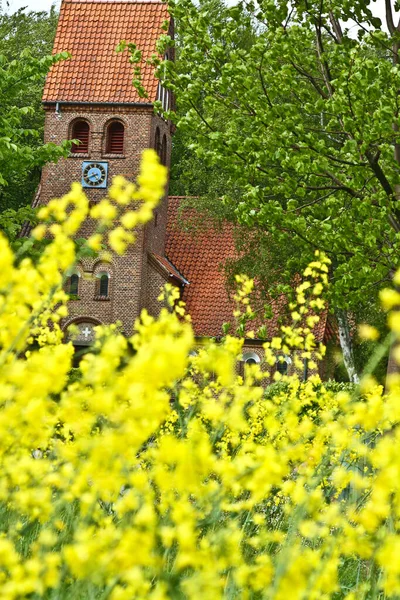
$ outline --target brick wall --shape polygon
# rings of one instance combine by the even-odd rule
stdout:
[[[153,261],[148,261],[147,268],[147,281],[146,290],[145,305],[149,313],[153,316],[158,316],[161,309],[165,304],[158,301],[160,291],[168,281],[168,275],[155,265]]]
[[[55,114],[55,105],[46,106],[45,129],[45,141],[58,143],[71,137],[72,124],[78,118],[86,119],[90,125],[89,151],[85,154],[77,153],[45,167],[42,174],[40,203],[45,205],[51,198],[59,197],[68,192],[73,181],[81,181],[83,160],[100,160],[108,162],[108,183],[115,175],[120,174],[131,180],[135,180],[138,173],[142,150],[154,146],[156,126],[160,128],[161,140],[165,133],[167,140],[167,165],[170,165],[171,141],[170,125],[153,113],[152,107],[94,106],[62,105],[60,115]],[[86,318],[92,318],[104,323],[122,322],[124,332],[129,335],[135,320],[144,306],[152,313],[157,308],[156,299],[163,281],[158,272],[148,267],[148,253],[153,252],[164,255],[167,208],[167,189],[166,194],[157,211],[157,217],[143,229],[137,232],[137,241],[122,258],[112,253],[111,263],[103,263],[100,256],[95,261],[86,260],[77,268],[80,274],[78,299],[69,303],[70,315],[65,323]],[[113,118],[124,122],[124,155],[107,155],[106,150],[106,134],[107,126]],[[108,300],[96,298],[96,272],[107,271],[110,275]],[[105,189],[85,189],[90,201],[97,202],[107,194]],[[76,236],[86,238],[94,231],[95,223],[88,219]]]

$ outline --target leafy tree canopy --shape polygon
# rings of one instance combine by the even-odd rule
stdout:
[[[218,6],[219,19],[215,19],[215,3],[206,1],[199,6],[190,0],[172,0],[171,9],[179,34],[179,60],[162,65],[159,70],[162,83],[177,95],[179,114],[170,114],[183,132],[193,132],[192,145],[198,157],[208,165],[223,170],[226,180],[223,200],[241,223],[261,229],[287,250],[287,273],[298,272],[316,248],[324,250],[333,260],[333,282],[330,299],[337,307],[355,307],[371,295],[398,265],[400,230],[399,184],[399,105],[400,71],[398,63],[399,30],[394,25],[390,2],[386,2],[388,32],[363,1],[349,2],[345,0],[242,2],[233,7]],[[172,42],[166,35],[162,37],[159,50]],[[241,190],[240,198],[230,192],[235,186]]]
[[[68,152],[70,142],[58,146],[52,143],[43,144],[44,113],[41,107],[41,97],[45,77],[51,65],[60,60],[69,58],[67,52],[51,57],[51,52],[57,17],[56,12],[52,9],[49,14],[33,12],[25,13],[23,9],[12,15],[0,13],[0,94],[1,98],[0,121],[0,209],[4,213],[0,228],[12,238],[18,230],[20,222],[28,217],[30,212],[25,206],[30,204],[40,179],[41,167],[48,162],[57,160]]]

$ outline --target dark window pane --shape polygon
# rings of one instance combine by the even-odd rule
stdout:
[[[288,363],[285,361],[278,361],[277,364],[277,370],[280,374],[284,375],[287,374],[288,368]]]
[[[73,295],[77,295],[78,293],[79,277],[77,274],[73,274],[70,278],[70,294]]]
[[[155,137],[155,141],[154,148],[159,157],[160,157],[161,151],[161,146],[160,131],[158,127],[156,128]]]
[[[108,290],[109,280],[108,275],[105,274],[100,277],[100,296],[104,296],[104,297],[108,296]]]
[[[166,135],[163,136],[163,137],[161,149],[161,154],[160,159],[163,165],[166,165],[167,163],[167,142]]]
[[[249,358],[245,361],[247,365],[251,364],[257,364],[257,361],[253,358]]]

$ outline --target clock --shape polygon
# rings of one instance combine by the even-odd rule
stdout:
[[[84,161],[82,164],[82,186],[85,188],[107,188],[108,162],[98,162]]]

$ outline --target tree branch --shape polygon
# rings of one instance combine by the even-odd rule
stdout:
[[[377,155],[374,157],[367,151],[366,156],[371,168],[382,187],[390,200],[396,199],[394,192],[381,167],[378,161],[379,155]],[[400,232],[400,226],[399,219],[400,215],[397,210],[394,215],[389,213],[388,218],[389,222],[392,227],[397,233]]]
[[[334,91],[331,82],[332,78],[331,77],[329,66],[326,60],[321,31],[322,25],[322,17],[321,13],[322,7],[320,7],[320,12],[318,22],[315,22],[314,24],[316,35],[316,42],[317,54],[319,59],[322,72],[324,78],[325,84],[328,90],[329,96],[332,96]]]
[[[316,81],[314,77],[308,73],[303,69],[297,65],[292,61],[290,61],[295,70],[301,75],[302,75],[308,79],[315,89],[324,99],[328,99],[329,96],[320,88]]]
[[[366,156],[369,164],[376,177],[384,190],[389,197],[392,198],[394,197],[394,193],[392,188],[383,171],[378,161],[379,159],[379,154],[372,156],[370,152],[366,152]]]
[[[294,209],[284,211],[287,213],[298,212],[299,212],[303,209],[318,203],[329,197],[335,193],[336,189],[337,188],[332,188],[332,190],[325,195],[311,201],[301,206]]]
[[[332,27],[335,33],[337,39],[337,43],[341,44],[343,41],[343,34],[340,22],[338,20],[334,15],[332,11],[330,11],[329,14],[330,19]],[[386,0],[389,1],[391,0]]]
[[[385,5],[386,21],[389,32],[392,36],[394,34],[396,30],[393,19],[393,16],[391,4],[391,0],[385,0]]]
[[[260,64],[257,69],[259,73],[260,80],[263,91],[267,101],[270,108],[273,108],[273,105],[271,101],[267,90],[262,72],[262,65],[264,60],[265,54],[264,52],[261,58]]]

